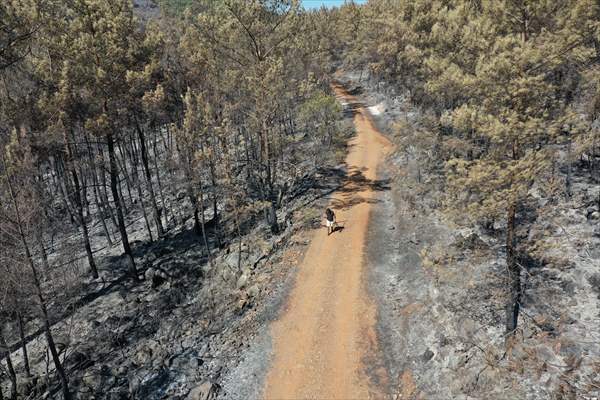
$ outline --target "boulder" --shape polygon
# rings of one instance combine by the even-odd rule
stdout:
[[[238,300],[235,304],[235,310],[238,315],[242,315],[246,308],[248,308],[251,304],[246,294],[243,294]]]
[[[478,327],[477,323],[473,320],[469,318],[464,318],[461,322],[460,326],[459,327],[459,334],[463,337],[473,337],[473,335],[477,332],[478,328]]]
[[[464,367],[468,361],[467,354],[462,352],[455,351],[448,356],[448,367],[452,369],[457,370]]]
[[[429,349],[428,349],[423,353],[422,358],[424,362],[426,362],[430,360],[434,357],[435,354]]]
[[[253,268],[256,263],[262,256],[262,254],[258,248],[249,248],[248,246],[242,245],[241,259],[240,257],[240,253],[237,248],[233,250],[223,257],[223,262],[233,270],[237,270],[238,266],[238,258],[240,258],[240,268]]]
[[[149,265],[150,265],[156,261],[158,257],[157,256],[154,252],[149,251],[149,252],[145,254],[143,261],[144,264]]]
[[[586,215],[587,219],[591,219],[593,214],[596,212],[597,212],[597,210],[595,206],[591,206],[586,208]]]
[[[115,376],[126,376],[128,371],[128,370],[127,366],[123,365],[118,366],[120,367],[114,368],[113,367],[112,374]]]
[[[100,386],[102,382],[102,377],[98,372],[100,371],[94,370],[88,370],[82,378],[82,382],[88,387],[94,390],[98,389]]]
[[[34,389],[36,387],[37,377],[33,376],[34,377],[24,377],[18,380],[17,389],[17,393],[22,397],[26,397],[30,395],[30,394]]]
[[[144,345],[137,351],[133,358],[134,362],[139,366],[146,366],[152,363],[153,351],[149,346],[145,345]]]
[[[260,293],[260,289],[258,285],[256,284],[254,284],[247,289],[247,294],[249,298],[253,298],[257,297]]]
[[[237,289],[241,289],[245,287],[248,281],[248,276],[246,272],[245,272],[241,274],[237,281]]]
[[[483,249],[487,247],[487,245],[477,234],[472,232],[472,233],[465,235],[459,234],[456,239],[456,246],[460,249],[466,250],[467,249]]]
[[[211,382],[207,381],[192,389],[188,395],[187,400],[211,400],[215,398],[218,390],[217,386]]]
[[[122,387],[120,388],[114,389],[108,394],[107,398],[110,400],[127,400],[130,398],[129,395],[127,388]]]
[[[167,274],[163,270],[152,268],[148,268],[145,272],[144,276],[146,281],[150,281],[152,288],[156,288],[167,282],[168,278]]]
[[[145,280],[149,281],[151,280],[153,275],[154,275],[154,269],[152,268],[148,268],[145,272],[144,274]]]
[[[236,250],[231,252],[225,256],[223,258],[224,263],[226,263],[228,267],[232,268],[232,269],[236,270],[238,266],[238,258],[240,257],[240,253]],[[242,251],[241,259],[241,263],[243,264],[244,258],[244,254]]]
[[[68,361],[72,366],[72,368],[80,369],[82,370],[87,368],[93,365],[94,363],[87,354],[81,351],[75,351],[68,356]],[[98,321],[93,321],[99,325],[94,324],[95,327],[98,327],[100,325]]]

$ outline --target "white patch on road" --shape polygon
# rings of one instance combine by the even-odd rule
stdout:
[[[374,116],[380,115],[385,112],[385,107],[383,102],[373,106],[369,106],[368,109],[370,113]]]

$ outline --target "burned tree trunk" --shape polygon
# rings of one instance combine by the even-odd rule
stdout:
[[[520,304],[521,292],[520,267],[516,258],[516,241],[515,230],[516,224],[515,219],[516,209],[516,205],[513,201],[509,206],[507,218],[506,251],[506,258],[508,274],[509,295],[509,299],[506,310],[506,330],[507,334],[512,334],[515,330],[517,326]]]
[[[27,377],[31,377],[31,371],[29,363],[29,358],[27,348],[27,344],[25,336],[23,316],[19,311],[17,314],[17,320],[19,332],[19,336],[22,350],[23,358],[23,362]]]
[[[84,206],[82,197],[82,193],[79,176],[75,167],[73,164],[75,160],[72,147],[71,148],[70,140],[74,139],[74,135],[71,130],[71,137],[67,136],[67,130],[65,130],[64,138],[65,144],[65,149],[67,154],[66,169],[70,172],[74,188],[73,191],[73,201],[70,202],[75,204],[75,209],[79,227],[80,227],[84,242],[84,245],[91,273],[94,279],[98,278],[98,273],[91,247],[87,225],[83,212]]]
[[[153,213],[153,218],[157,228],[158,237],[164,236],[164,230],[162,224],[154,190],[152,180],[148,159],[148,154],[146,146],[146,141],[144,133],[136,117],[135,119],[135,123],[140,144],[140,153],[144,175],[149,195]]]
[[[0,348],[2,348],[6,359],[7,369],[7,373],[11,384],[10,393],[10,399],[15,400],[17,397],[17,381],[16,372],[15,372],[10,353],[10,349],[5,339],[3,329],[0,323]]]
[[[72,398],[69,390],[68,380],[57,351],[51,331],[51,327],[47,310],[46,303],[41,287],[37,269],[33,260],[28,242],[23,227],[23,223],[21,216],[20,208],[15,195],[12,184],[10,179],[6,179],[13,208],[15,209],[16,224],[19,236],[27,262],[30,268],[37,299],[38,299],[48,348],[52,356],[56,371],[59,377],[63,393],[64,399],[69,400]]]
[[[101,164],[99,169],[101,184],[100,188],[101,188],[100,192],[102,201],[106,210],[109,214],[109,216],[114,228],[118,230],[118,224],[115,217],[111,206],[108,199],[108,186],[106,178],[106,170],[105,166],[106,164],[104,152],[101,146],[98,147],[98,152],[100,159]]]
[[[113,203],[117,214],[118,226],[129,272],[134,281],[139,281],[139,278],[127,234],[118,188],[118,171],[113,138],[112,133],[107,133],[106,137],[108,146],[109,156],[109,163],[110,185],[113,199]]]

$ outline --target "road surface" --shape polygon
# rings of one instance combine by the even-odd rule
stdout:
[[[340,86],[334,86],[339,100],[352,105],[357,134],[351,141],[346,163],[348,167],[348,179],[345,185],[332,196],[331,204],[343,229],[328,236],[325,227],[316,232],[301,264],[295,285],[280,318],[272,324],[273,358],[267,375],[263,395],[265,399],[377,399],[386,398],[387,376],[381,362],[375,329],[376,309],[366,290],[365,254],[364,250],[370,210],[377,205],[377,191],[383,190],[376,174],[378,167],[392,147],[391,143],[377,130],[364,107]]]

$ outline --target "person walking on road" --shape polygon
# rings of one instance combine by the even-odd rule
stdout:
[[[336,219],[335,214],[330,208],[326,208],[325,215],[327,231],[328,236],[335,231],[336,227]]]

